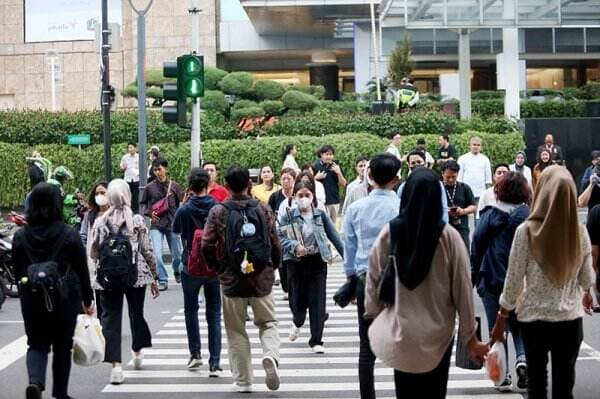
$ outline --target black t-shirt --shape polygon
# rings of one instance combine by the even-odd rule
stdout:
[[[322,180],[320,180],[324,187],[326,196],[325,205],[340,204],[339,184],[339,180],[337,174],[331,170],[331,165],[326,165],[319,160],[317,160],[313,166],[316,172],[322,171],[326,173],[326,177]],[[344,174],[344,173],[340,166],[341,173]]]
[[[472,205],[477,205],[471,189],[468,185],[457,181],[456,186],[456,190],[454,190],[454,185],[449,187],[444,185],[445,190],[448,202],[448,208],[455,207],[465,208]],[[449,216],[450,224],[458,230],[469,231],[468,215],[464,216],[455,218],[456,217]]]
[[[588,212],[587,221],[587,229],[589,234],[590,240],[592,245],[600,246],[600,206],[595,206]]]
[[[456,150],[453,145],[450,144],[447,149],[442,146],[440,147],[438,153],[438,159],[447,159],[452,158],[455,160],[457,159]]]
[[[600,186],[596,184],[593,188],[588,205],[588,212],[590,212],[594,206],[600,204]]]

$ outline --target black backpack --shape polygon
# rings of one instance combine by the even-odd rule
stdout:
[[[243,274],[241,270],[241,265],[244,259],[252,263],[255,272],[259,272],[265,268],[271,261],[271,244],[266,221],[266,217],[257,200],[250,200],[246,203],[246,207],[241,207],[233,201],[227,201],[222,204],[230,211],[227,220],[225,238],[226,260],[226,267],[237,274]]]
[[[32,249],[27,240],[26,236],[24,236],[23,247],[30,263],[27,267],[27,279],[20,282],[23,294],[32,297],[31,303],[42,305],[39,309],[43,312],[52,313],[60,303],[66,301],[68,296],[68,288],[65,280],[70,272],[70,264],[64,276],[61,276],[59,272],[59,264],[54,260],[62,249],[68,229],[65,225],[54,246],[54,250],[49,258],[45,261],[37,261],[32,254]]]
[[[100,254],[99,261],[99,267],[97,273],[97,281],[103,289],[108,290],[123,289],[127,287],[131,287],[136,283],[138,275],[137,260],[133,255],[132,245],[128,237],[121,233],[119,229],[115,230],[107,223],[109,234],[101,243],[99,249]]]

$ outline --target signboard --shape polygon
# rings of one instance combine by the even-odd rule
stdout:
[[[72,135],[67,135],[69,145],[90,145],[91,143],[91,136],[88,134],[76,134]]]
[[[101,22],[101,1],[95,0],[25,0],[25,42],[43,42],[89,40],[95,40],[95,25]],[[122,0],[108,0],[108,16],[109,22],[122,24]]]

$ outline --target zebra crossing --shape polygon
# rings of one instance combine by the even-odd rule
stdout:
[[[247,324],[248,335],[252,346],[252,361],[255,378],[253,389],[255,398],[337,398],[341,399],[360,398],[357,367],[359,346],[356,307],[351,305],[343,309],[336,307],[332,299],[334,292],[346,280],[340,264],[334,264],[329,270],[327,285],[327,310],[329,316],[324,333],[325,354],[313,354],[308,344],[309,334],[308,319],[296,342],[290,342],[287,337],[292,323],[292,317],[280,287],[275,287],[274,292],[281,344],[279,373],[282,380],[279,391],[269,391],[264,383],[265,373],[261,366],[262,355],[257,329],[250,320]],[[125,368],[125,383],[120,385],[106,385],[103,389],[104,396],[118,398],[122,395],[133,397],[155,394],[162,398],[170,394],[200,394],[210,394],[210,398],[226,398],[247,395],[233,392],[227,349],[226,335],[223,330],[223,347],[221,355],[221,367],[225,370],[220,378],[209,378],[208,373],[208,347],[207,330],[203,315],[205,310],[201,304],[200,321],[203,365],[198,371],[190,371],[185,367],[189,358],[183,309],[178,310],[160,330],[153,333],[153,347],[144,350],[144,365],[142,370],[134,370],[131,361]],[[499,394],[485,375],[483,370],[474,371],[451,367],[448,388],[448,398],[521,399],[521,394]],[[375,372],[376,389],[379,398],[395,398],[393,370],[377,361]]]

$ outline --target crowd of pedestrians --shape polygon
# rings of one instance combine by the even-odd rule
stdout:
[[[359,344],[358,373],[361,399],[376,398],[374,368],[376,357],[393,370],[397,398],[445,398],[454,341],[463,342],[472,360],[483,363],[492,342],[503,342],[507,356],[506,335],[511,334],[517,358],[495,388],[500,391],[528,391],[530,398],[547,398],[546,367],[551,353],[553,398],[571,398],[575,380],[574,366],[583,337],[582,317],[594,307],[591,293],[600,239],[600,175],[597,170],[600,153],[592,152],[592,163],[583,179],[579,200],[573,178],[563,166],[565,156],[549,134],[537,154],[538,161],[532,171],[525,164],[525,152],[516,153],[514,165],[498,164],[492,169],[479,137],[470,138],[469,152],[459,157],[448,135],[440,136],[437,160],[431,156],[422,138],[404,158],[400,152],[401,136],[396,134],[387,149],[369,158],[361,156],[355,159],[356,179],[348,184],[343,169],[335,162],[335,150],[330,144],[317,149],[315,163],[297,166],[297,147],[291,143],[282,150],[282,170],[263,164],[257,184],[252,184],[249,169],[239,166],[228,167],[220,184],[218,164],[211,161],[191,170],[184,186],[169,178],[169,162],[156,146],[150,149],[150,179],[138,202],[139,176],[137,147],[131,142],[120,163],[124,178],[95,184],[90,191],[87,210],[79,235],[63,223],[61,193],[55,186],[39,182],[28,195],[27,226],[15,235],[13,250],[28,341],[27,366],[29,377],[27,399],[42,398],[49,350],[53,350],[53,397],[67,399],[73,331],[78,313],[98,314],[106,342],[104,362],[112,364],[109,383],[125,383],[122,361],[122,317],[125,298],[132,333],[131,354],[134,369],[143,368],[143,349],[152,346],[152,336],[144,315],[147,290],[154,299],[170,287],[162,252],[165,239],[169,249],[175,282],[181,283],[189,354],[188,370],[202,367],[198,296],[203,292],[208,339],[210,377],[220,377],[222,335],[226,336],[234,391],[253,392],[254,374],[246,321],[251,320],[258,328],[266,386],[271,390],[279,389],[280,339],[272,287],[280,282],[293,318],[287,339],[294,342],[303,335],[302,328],[309,319],[308,347],[317,355],[326,353],[327,289],[328,268],[340,258],[357,311]],[[491,342],[480,342],[476,332],[473,287],[482,300]],[[590,206],[587,228],[578,222],[577,206]],[[403,162],[409,171],[403,179]]]

